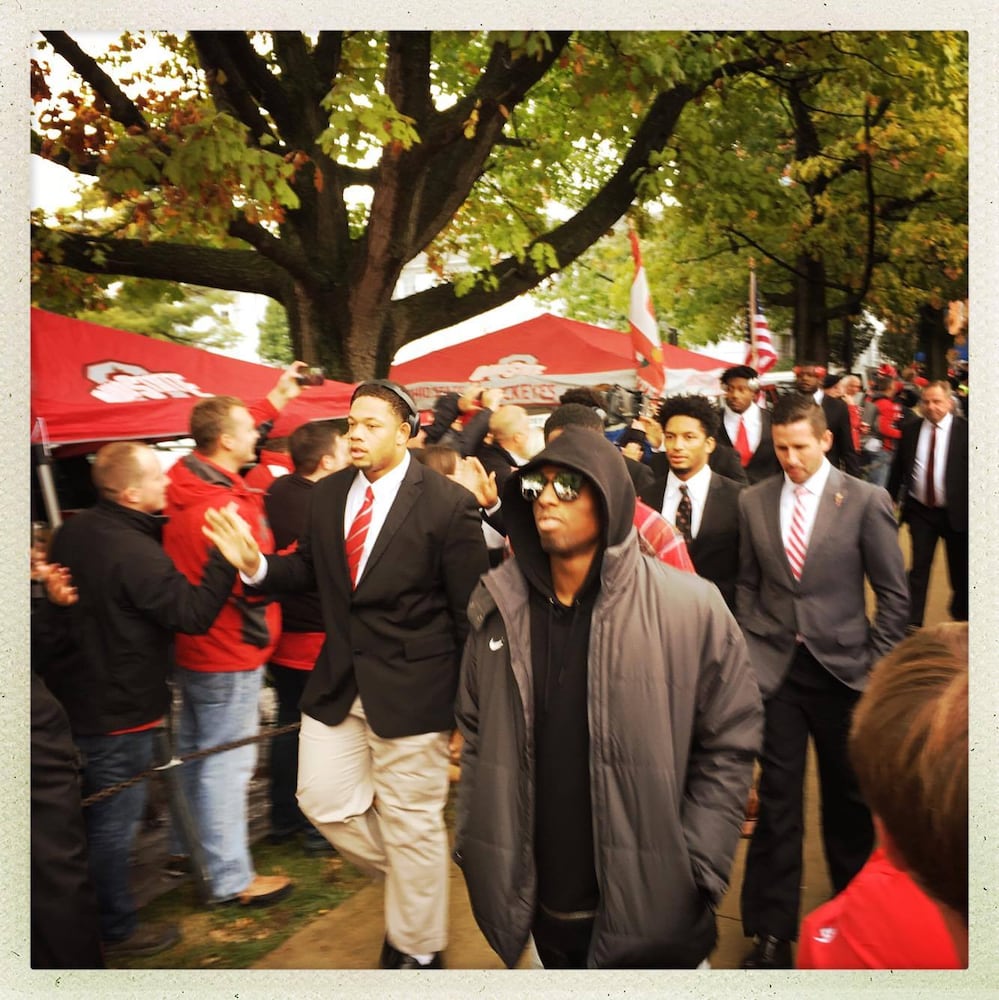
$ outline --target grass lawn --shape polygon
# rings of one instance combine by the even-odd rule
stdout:
[[[183,939],[171,949],[147,958],[115,958],[108,962],[110,968],[133,969],[158,969],[247,968],[309,923],[337,906],[372,881],[338,856],[320,857],[307,855],[295,841],[276,845],[263,842],[254,845],[253,853],[256,870],[262,874],[287,874],[295,883],[294,891],[284,900],[270,907],[244,907],[235,905],[207,909],[200,903],[191,880],[180,882],[176,888],[161,895],[140,911],[140,919],[147,921],[171,921],[179,924]]]

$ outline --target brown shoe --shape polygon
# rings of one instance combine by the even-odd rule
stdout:
[[[282,900],[290,894],[293,888],[293,883],[288,877],[279,875],[261,875],[257,874],[249,887],[238,895],[218,901],[220,905],[238,904],[244,906],[269,906]]]

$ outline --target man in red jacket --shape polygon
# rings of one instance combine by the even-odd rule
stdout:
[[[295,377],[297,363],[286,370],[267,399],[250,410],[236,397],[222,396],[200,400],[191,411],[190,432],[197,448],[170,469],[166,513],[170,519],[164,531],[164,549],[190,581],[199,581],[210,545],[201,530],[206,510],[233,504],[250,527],[263,552],[273,552],[273,540],[263,506],[263,494],[248,488],[238,471],[253,460],[259,422],[272,416],[301,391]],[[206,635],[176,637],[177,680],[183,698],[177,737],[177,752],[183,756],[254,735],[259,725],[258,703],[263,671],[280,634],[281,614],[279,604],[246,595],[238,579],[226,604]],[[185,763],[182,774],[201,843],[215,902],[266,906],[288,895],[292,882],[284,876],[262,876],[255,873],[248,842],[247,792],[258,754],[253,743]]]

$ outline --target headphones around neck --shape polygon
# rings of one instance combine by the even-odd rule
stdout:
[[[419,411],[413,399],[403,386],[389,380],[370,380],[358,384],[351,397],[351,404],[363,389],[376,387],[388,390],[403,402],[409,411],[405,421],[409,428],[411,438],[416,436],[420,429],[420,420]]]

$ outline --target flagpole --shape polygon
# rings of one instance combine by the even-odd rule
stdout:
[[[747,328],[749,344],[747,355],[748,359],[747,363],[755,368],[756,354],[756,348],[754,334],[756,297],[755,259],[750,256],[749,263],[749,282],[747,312]]]

